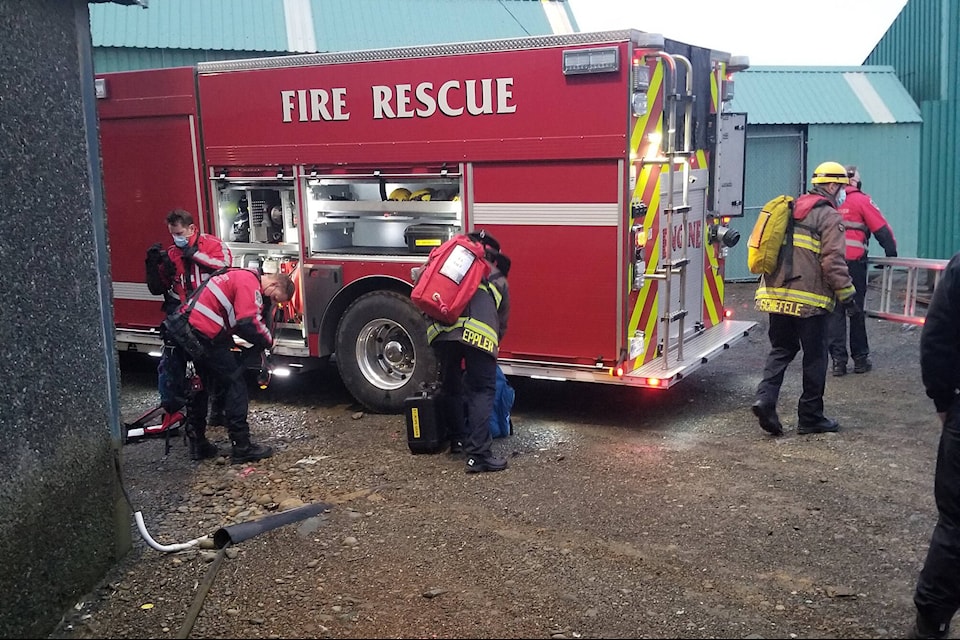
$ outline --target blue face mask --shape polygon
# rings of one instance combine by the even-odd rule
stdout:
[[[175,245],[179,248],[184,248],[188,245],[189,241],[189,237],[176,235],[172,237]]]
[[[838,191],[835,196],[836,203],[837,207],[842,206],[845,201],[846,197],[846,192],[845,188],[841,185],[840,189]]]

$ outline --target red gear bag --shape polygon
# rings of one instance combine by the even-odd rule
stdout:
[[[411,299],[415,306],[432,319],[448,324],[456,322],[483,281],[490,273],[490,265],[484,260],[485,250],[483,245],[464,234],[458,234],[430,251],[427,261],[416,279]]]

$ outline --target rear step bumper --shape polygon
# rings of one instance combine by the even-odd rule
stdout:
[[[502,359],[498,362],[505,374],[545,379],[580,381],[638,387],[669,388],[747,336],[757,326],[756,322],[726,320],[687,339],[683,346],[684,361],[677,361],[675,348],[668,352],[668,365],[664,366],[664,358],[660,357],[620,377],[611,375],[607,368],[594,368],[586,366],[565,366],[539,362],[534,363],[517,360]]]

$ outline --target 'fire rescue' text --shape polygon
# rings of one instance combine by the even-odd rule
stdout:
[[[513,78],[486,78],[477,80],[449,80],[436,87],[431,81],[417,84],[379,85],[372,85],[372,119],[416,118],[428,118],[438,112],[446,116],[457,117],[466,113],[473,116],[512,113],[516,112],[516,105],[512,103]],[[348,110],[346,88],[339,87],[327,89],[281,90],[282,121],[286,123],[295,121],[304,122],[349,120],[351,114]]]

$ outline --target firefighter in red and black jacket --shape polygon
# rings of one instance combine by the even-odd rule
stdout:
[[[783,435],[783,427],[775,410],[786,368],[802,349],[802,392],[798,404],[798,434],[833,432],[840,428],[837,422],[825,416],[823,398],[828,364],[827,321],[838,300],[850,314],[856,312],[855,291],[844,257],[844,226],[835,205],[848,180],[844,166],[835,162],[823,162],[814,171],[811,190],[797,199],[793,212],[794,219],[792,245],[785,246],[774,273],[765,276],[755,295],[756,309],[769,313],[768,335],[771,347],[752,407],[762,429],[775,436]]]
[[[189,326],[198,344],[190,354],[204,387],[213,384],[223,389],[226,426],[232,445],[232,461],[236,463],[258,460],[272,455],[272,448],[251,443],[247,419],[248,403],[247,383],[244,376],[245,366],[234,354],[234,335],[251,344],[256,349],[271,349],[274,339],[268,320],[273,312],[273,303],[288,302],[294,293],[294,283],[286,274],[259,274],[255,271],[234,268],[211,277],[197,294],[189,313]],[[205,438],[205,420],[191,420],[192,414],[204,414],[207,401],[206,392],[202,389],[191,399],[187,419],[187,431],[191,457],[196,460],[218,456],[217,447]],[[171,336],[189,352],[182,336]],[[181,307],[182,311],[188,308],[188,304]]]
[[[863,193],[859,170],[856,166],[850,165],[845,168],[850,182],[845,191],[845,199],[839,203],[838,210],[843,218],[846,231],[846,251],[845,256],[850,274],[856,289],[856,301],[860,309],[864,309],[867,284],[867,261],[869,240],[872,233],[884,250],[886,257],[897,257],[897,245],[892,229],[869,195]],[[832,372],[834,376],[846,375],[848,362],[846,313],[838,309],[831,316],[829,323],[829,350],[833,361]],[[869,347],[866,326],[866,314],[862,312],[849,318],[849,355],[853,358],[854,373],[866,373],[872,369],[872,363],[869,358]]]
[[[174,244],[166,249],[165,255],[158,255],[162,251],[158,242],[148,250],[147,267],[147,284],[152,294],[165,296],[162,307],[166,315],[173,313],[201,283],[214,273],[231,265],[232,257],[230,249],[217,237],[209,234],[198,233],[192,214],[180,208],[169,211],[166,217],[167,227]],[[182,389],[180,378],[186,374],[172,365],[169,354],[174,345],[165,345],[158,367],[158,385],[162,404],[166,410],[165,423],[172,424],[183,417],[178,413],[186,399],[173,391]],[[211,423],[223,424],[223,394],[216,389],[210,390],[212,399]],[[173,363],[183,362],[183,358],[176,358]],[[203,410],[203,416],[206,421],[207,411]]]
[[[168,214],[166,221],[174,243],[166,252],[176,267],[176,279],[172,284],[173,291],[178,296],[180,304],[185,302],[188,296],[198,287],[201,282],[220,269],[231,266],[232,256],[230,249],[218,238],[210,234],[198,233],[191,214],[183,209],[175,209]]]
[[[170,293],[164,297],[163,311],[168,315],[177,309],[198,286],[201,282],[220,269],[231,266],[232,256],[230,249],[218,238],[210,234],[198,233],[192,214],[182,209],[174,209],[167,214],[166,223],[174,244],[166,249],[166,259],[162,261],[166,268],[152,267],[148,259],[147,277],[150,290],[157,295]],[[160,250],[159,243],[148,250],[148,258],[151,252],[155,253]]]

